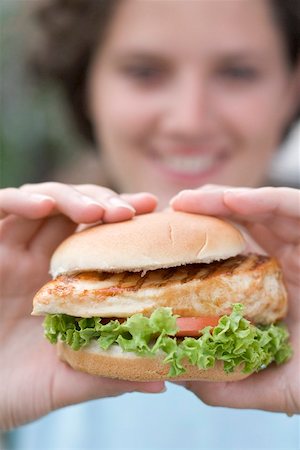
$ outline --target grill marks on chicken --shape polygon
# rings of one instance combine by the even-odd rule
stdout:
[[[208,264],[190,264],[178,267],[148,271],[144,275],[139,272],[124,272],[120,273],[100,272],[84,272],[73,275],[65,276],[61,276],[57,279],[67,283],[72,283],[74,279],[85,281],[103,282],[103,289],[108,290],[112,289],[114,292],[126,290],[138,291],[139,289],[154,288],[163,288],[175,284],[179,284],[183,285],[191,281],[196,280],[202,281],[222,275],[231,276],[253,271],[271,259],[266,256],[253,254],[249,256],[241,255],[223,261],[219,261]]]
[[[239,302],[245,304],[245,315],[257,323],[268,323],[276,321],[286,314],[286,293],[282,282],[280,269],[274,259],[261,255],[251,254],[237,256],[226,260],[207,264],[191,264],[172,268],[149,271],[144,274],[140,272],[125,272],[119,273],[97,272],[84,272],[67,276],[63,275],[45,285],[36,296],[34,302],[34,314],[61,313],[83,317],[95,316],[106,317],[127,317],[138,312],[148,315],[157,308],[163,306],[170,306],[174,313],[182,316],[221,315],[228,313],[231,309],[232,303]]]

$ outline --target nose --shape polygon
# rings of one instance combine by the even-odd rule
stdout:
[[[215,116],[212,97],[210,90],[208,81],[197,74],[188,73],[180,77],[174,84],[169,94],[164,111],[163,123],[164,131],[174,138],[183,140],[187,142],[199,141],[207,138],[212,134],[215,121]]]

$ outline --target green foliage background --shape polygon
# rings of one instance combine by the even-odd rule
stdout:
[[[0,129],[0,187],[17,186],[29,182],[36,182],[46,180],[57,166],[65,165],[71,157],[75,157],[81,146],[79,138],[68,119],[64,102],[57,86],[37,83],[30,74],[27,62],[29,43],[32,34],[28,11],[31,2],[36,0],[0,0]]]

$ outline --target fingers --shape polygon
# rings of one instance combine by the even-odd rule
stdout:
[[[39,254],[42,252],[44,257],[50,259],[54,251],[62,241],[75,232],[77,225],[65,216],[61,215],[57,215],[47,219],[42,222],[34,234],[33,232],[30,240],[29,237],[29,233],[27,236],[27,248],[34,253]]]
[[[65,364],[60,362],[61,367],[59,369],[56,373],[52,387],[53,408],[56,408],[85,401],[95,399],[115,396],[131,392],[154,393],[164,392],[165,388],[165,385],[163,381],[151,382],[133,382],[106,378],[89,375],[84,373],[76,372]],[[79,385],[81,389],[77,389]]]
[[[70,222],[77,224],[91,224],[101,222],[113,222],[127,220],[135,215],[137,209],[138,214],[149,212],[155,208],[156,200],[154,196],[145,193],[120,196],[111,190],[106,188],[94,185],[87,185],[71,186],[59,183],[26,184],[19,189],[11,188],[0,190],[0,228],[1,242],[11,245],[28,245],[33,238],[39,236],[49,236],[48,249],[53,248],[54,243],[58,244],[61,236],[66,237],[65,228],[75,230]],[[50,217],[64,215],[62,230],[45,225],[45,219]],[[51,221],[51,225],[58,224],[59,221]],[[49,237],[52,232],[53,238]]]
[[[154,195],[149,193],[143,192],[144,193],[128,194],[123,194],[120,196],[135,208],[136,214],[143,214],[151,212],[156,209],[157,203],[157,199]]]
[[[53,209],[55,205],[55,200],[49,196],[36,193],[23,192],[16,188],[8,188],[0,190],[0,220],[10,214],[16,214],[21,215],[29,219],[38,219],[50,214]]]
[[[84,199],[80,199],[76,192],[70,194],[67,186],[59,185],[56,183],[54,187],[49,185],[45,195],[45,185],[35,185],[35,192],[30,192],[31,187],[27,186],[20,189],[9,188],[0,191],[0,208],[2,220],[0,222],[0,234],[2,246],[6,244],[11,245],[18,246],[22,245],[27,246],[39,230],[47,218],[54,215],[63,214],[70,220],[77,222],[82,219],[88,222],[98,220],[99,216],[102,217],[104,209],[101,205],[95,205],[90,203]],[[57,234],[57,230],[52,230],[53,234]]]
[[[183,190],[170,200],[170,204],[174,210],[201,214],[214,215],[228,216],[232,215],[232,210],[224,203],[224,197],[226,190],[222,187],[205,187],[194,190]]]
[[[297,413],[295,403],[291,400],[290,391],[289,378],[282,375],[287,372],[286,368],[280,368],[273,366],[256,374],[252,374],[250,377],[240,381],[223,383],[207,382],[186,382],[185,386],[201,399],[205,403],[212,406],[218,406],[243,409],[258,409],[268,411],[273,411],[291,413]]]
[[[227,190],[224,195],[224,201],[227,207],[239,214],[245,215],[246,214],[265,217],[269,217],[275,215],[291,218],[296,218],[300,219],[300,191],[296,189],[280,187],[281,188],[264,187],[266,188],[252,189],[247,189],[239,191],[239,189]]]
[[[27,184],[18,189],[14,188],[0,190],[0,226],[1,242],[16,246],[27,245],[36,248],[33,238],[40,245],[42,245],[46,253],[50,252],[69,234],[76,229],[72,224],[87,224],[116,222],[130,219],[136,214],[141,214],[153,211],[157,204],[157,198],[151,194],[145,193],[117,195],[114,191],[104,187],[89,184],[72,186],[54,182],[36,184]],[[49,220],[49,217],[63,216],[63,219]],[[58,230],[58,225],[62,227]]]
[[[26,185],[19,189],[11,188],[0,190],[0,211],[2,219],[11,214],[23,217],[29,219],[38,219],[47,217],[47,216],[61,213],[66,215],[72,220],[77,223],[82,221],[86,223],[93,222],[100,219],[103,216],[104,210],[103,206],[94,201],[90,198],[82,195],[68,186],[57,183],[47,183],[38,185]]]
[[[289,188],[279,188],[267,187],[255,189],[247,188],[231,188],[220,186],[208,186],[195,190],[187,190],[180,193],[171,200],[171,204],[174,209],[206,214],[232,215],[232,213],[242,216],[249,216],[249,220],[256,221],[256,217],[268,217],[274,213],[291,218],[300,218],[300,190]],[[251,220],[250,214],[253,218]]]
[[[0,218],[3,218],[10,214],[14,214],[29,219],[39,219],[50,215],[63,214],[70,218],[74,223],[91,223],[99,221],[110,222],[129,219],[135,214],[141,214],[153,211],[157,204],[157,200],[155,196],[148,193],[128,194],[118,195],[113,191],[104,187],[93,185],[77,185],[72,186],[54,182],[36,184],[28,184],[23,186],[19,189],[13,188],[4,189],[0,191]]]
[[[116,222],[130,219],[134,216],[136,212],[134,207],[128,202],[119,195],[113,191],[107,188],[95,185],[89,184],[83,185],[73,185],[72,187],[80,192],[80,193],[85,195],[102,205],[104,211],[101,220],[103,223]]]
[[[0,222],[0,240],[2,245],[7,245],[17,247],[28,244],[28,243],[33,237],[35,235],[42,224],[43,220],[28,220],[27,218],[19,217],[14,215],[10,215],[5,219]]]
[[[52,215],[57,214],[62,214],[66,216],[76,223],[91,223],[102,219],[105,211],[104,206],[98,201],[88,196],[83,194],[73,187],[65,184],[53,182],[49,182],[36,185],[32,184],[25,185],[20,188],[21,192],[33,193],[37,192],[51,197],[55,203],[55,207],[52,212]]]
[[[108,207],[114,206],[122,208],[127,208],[132,211],[136,214],[142,214],[147,213],[152,211],[156,208],[157,204],[157,198],[153,194],[145,192],[130,194],[125,194],[118,195],[110,189],[104,188],[99,188],[99,186],[93,185],[78,185],[74,187],[80,191],[84,193],[99,201],[104,205]]]
[[[209,186],[196,190],[189,190],[183,191],[171,200],[171,204],[174,209],[189,212],[212,215],[227,217],[240,222],[248,226],[254,236],[255,224],[261,224],[266,227],[273,242],[278,238],[284,242],[292,243],[296,243],[300,241],[300,191],[292,188],[275,188],[269,187],[256,189],[244,188],[231,188],[220,186]]]
[[[156,198],[152,194],[144,193],[118,195],[113,191],[107,188],[90,184],[70,186],[52,182],[50,183],[43,183],[39,185],[39,191],[47,194],[56,199],[56,210],[68,216],[76,223],[91,223],[101,221],[105,223],[110,222],[114,222],[131,219],[135,214],[141,214],[149,212],[156,208],[157,202]],[[21,189],[31,192],[35,192],[37,188],[36,185],[26,185]],[[98,205],[98,215],[94,207]],[[88,212],[86,206],[91,206]],[[90,210],[93,205],[95,210]],[[85,206],[84,211],[81,209]]]

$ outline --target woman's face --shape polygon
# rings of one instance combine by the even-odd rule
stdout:
[[[159,195],[162,206],[181,189],[194,188],[206,183],[253,186],[261,182],[272,155],[278,144],[283,129],[293,113],[297,96],[295,78],[286,61],[281,34],[274,22],[267,2],[259,0],[224,1],[220,0],[182,1],[122,0],[116,11],[103,46],[98,51],[91,66],[89,81],[89,94],[90,112],[103,157],[103,163],[114,185],[121,191],[131,192],[147,190]]]

